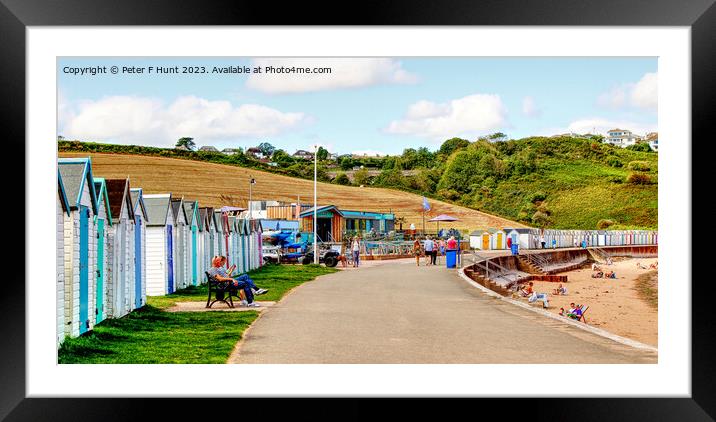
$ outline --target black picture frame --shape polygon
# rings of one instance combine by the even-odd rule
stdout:
[[[366,2],[351,4],[320,2],[290,2],[277,7],[276,3],[255,1],[211,2],[204,1],[78,0],[49,1],[31,0],[0,0],[0,105],[7,154],[11,153],[13,162],[27,162],[25,120],[26,26],[95,25],[357,25],[509,25],[686,26],[691,28],[692,90],[692,139],[710,139],[709,124],[714,121],[716,106],[716,61],[716,7],[713,0],[683,1],[652,0],[591,0],[577,2],[573,0],[421,1]],[[210,402],[200,404],[182,399],[147,400],[143,399],[30,399],[25,397],[25,302],[27,295],[24,277],[16,262],[28,263],[24,233],[18,224],[6,224],[16,231],[15,239],[24,239],[14,243],[5,262],[9,279],[0,297],[4,322],[1,326],[3,343],[0,362],[0,418],[12,420],[136,420],[149,415],[150,408],[161,409],[161,418],[185,417],[196,412],[223,418],[220,404]],[[520,417],[559,420],[712,420],[716,412],[716,372],[714,368],[714,313],[710,295],[692,294],[692,394],[690,398],[496,399],[470,401],[465,408],[474,410],[478,407],[509,408],[508,419]],[[372,403],[336,400],[330,406],[342,413],[367,416],[376,410]],[[327,416],[327,408],[310,401],[283,407],[286,414],[298,414],[306,408],[314,416]],[[427,402],[418,408],[422,416],[449,417],[456,409],[455,404],[434,406]],[[16,183],[19,168],[6,184],[11,199],[17,204],[28,195],[25,184]],[[685,267],[705,259],[708,252],[698,249],[694,233],[692,239],[692,263],[683,263]],[[700,163],[709,168],[704,158],[692,153],[694,169]],[[239,418],[241,404],[236,404],[228,415]],[[28,222],[21,212],[12,220],[23,219],[23,229]],[[692,282],[692,291],[697,293],[697,284]],[[252,411],[252,417],[259,417],[259,411]],[[416,409],[414,402],[404,407]],[[278,408],[269,410],[275,416]]]

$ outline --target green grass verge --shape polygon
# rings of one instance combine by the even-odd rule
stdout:
[[[82,363],[97,363],[158,364],[181,363],[188,364],[225,363],[234,346],[241,338],[244,331],[258,316],[258,311],[226,312],[166,312],[165,309],[180,301],[205,301],[208,293],[206,286],[193,286],[163,297],[148,297],[148,304],[124,317],[117,319],[108,319],[95,326],[92,331],[80,337],[66,339],[59,350],[59,364]],[[311,265],[270,265],[248,273],[258,286],[269,289],[268,293],[258,298],[263,301],[277,301],[291,289],[318,276],[339,271],[333,268]]]

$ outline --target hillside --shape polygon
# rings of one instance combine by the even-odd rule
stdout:
[[[302,202],[313,202],[313,181],[280,175],[242,167],[181,159],[124,154],[111,154],[76,152],[59,152],[59,157],[82,157],[91,156],[94,176],[109,178],[123,178],[129,176],[133,187],[142,187],[146,193],[161,193],[170,192],[174,195],[198,200],[201,206],[246,205],[248,200],[250,175],[256,179],[252,194],[254,200],[274,200],[294,202],[300,197]],[[318,204],[335,204],[341,208],[371,211],[394,212],[397,217],[406,217],[405,229],[413,222],[418,228],[422,227],[422,199],[420,195],[396,190],[371,187],[362,188],[324,183],[318,183]],[[467,208],[431,199],[432,210],[426,214],[426,220],[443,213],[458,217],[461,221],[447,225],[443,223],[440,227],[453,227],[463,230],[485,229],[491,227],[524,227],[526,225]],[[426,223],[426,229],[435,229],[435,223]]]

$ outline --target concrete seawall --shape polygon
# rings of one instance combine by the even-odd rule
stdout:
[[[589,248],[572,248],[574,249],[544,250],[528,250],[519,255],[510,255],[487,258],[468,266],[464,270],[465,275],[479,284],[505,296],[509,295],[514,284],[535,280],[558,282],[566,282],[566,276],[555,276],[554,274],[573,270],[595,261],[594,256],[597,252]],[[628,246],[605,246],[597,248],[613,257],[620,257],[645,258],[658,256],[658,245],[632,245]],[[544,267],[537,265],[529,259],[529,255],[535,255],[539,262],[545,262]]]

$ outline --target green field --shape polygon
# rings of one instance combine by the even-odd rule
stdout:
[[[209,363],[225,363],[234,346],[242,337],[243,332],[260,314],[256,311],[228,312],[168,312],[164,310],[179,301],[207,301],[207,286],[191,287],[163,297],[149,297],[147,305],[121,318],[104,320],[90,332],[77,338],[67,338],[60,347],[58,360],[60,364],[85,363],[167,364],[172,363],[198,364]],[[320,275],[334,273],[335,269],[312,265],[270,265],[248,273],[258,286],[269,289],[268,293],[258,297],[263,301],[277,301],[293,288]]]

